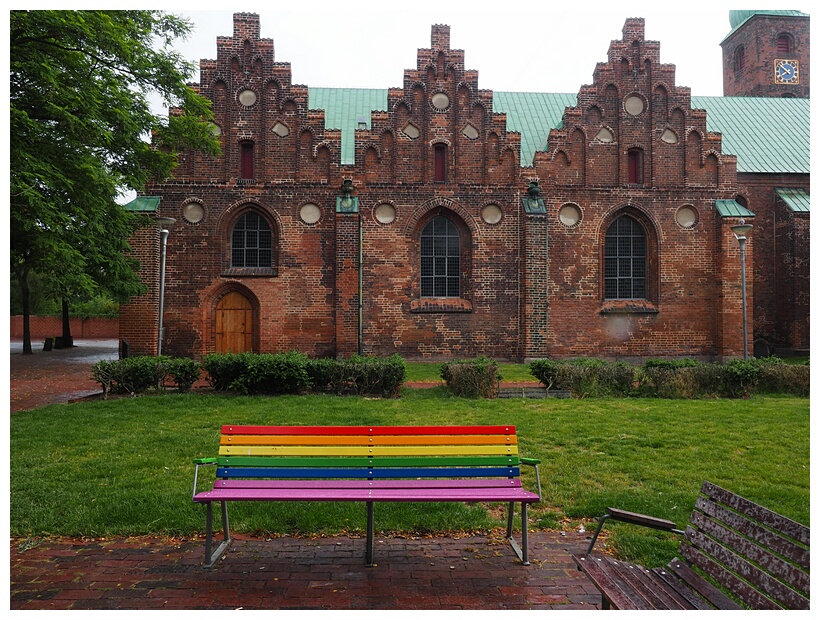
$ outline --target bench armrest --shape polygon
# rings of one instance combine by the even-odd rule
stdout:
[[[675,523],[669,520],[609,507],[608,512],[601,517],[586,553],[588,556],[592,551],[595,543],[604,523],[608,519],[612,519],[623,522],[666,531],[681,535],[685,532],[682,530],[678,529]]]
[[[537,486],[538,488],[538,495],[540,499],[542,497],[540,477],[539,467],[538,467],[541,461],[540,459],[534,458],[521,457],[519,460],[520,464],[531,466],[535,468]]]
[[[192,499],[196,496],[197,492],[197,485],[199,468],[205,466],[216,466],[218,461],[217,458],[198,458],[193,460],[195,467],[195,472],[193,484]]]

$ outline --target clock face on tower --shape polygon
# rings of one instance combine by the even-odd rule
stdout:
[[[799,66],[797,60],[776,59],[775,64],[774,73],[775,83],[782,84],[795,84],[799,83]]]

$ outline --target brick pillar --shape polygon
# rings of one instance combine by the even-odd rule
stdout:
[[[718,237],[720,245],[719,262],[719,275],[720,289],[716,311],[717,321],[717,354],[720,359],[743,358],[743,329],[741,272],[739,244],[730,227],[738,223],[737,218],[721,218],[718,224]],[[748,347],[749,357],[753,355],[754,296],[753,291],[753,242],[755,231],[753,228],[747,237],[745,248],[747,325]]]
[[[336,213],[336,291],[334,308],[336,332],[336,356],[341,359],[358,353],[359,347],[359,213]]]
[[[129,356],[148,355],[157,355],[158,323],[160,233],[156,227],[151,226],[138,231],[130,241],[133,255],[140,263],[139,272],[142,283],[147,287],[147,293],[133,297],[119,308],[119,341],[128,340]]]
[[[522,229],[524,254],[522,264],[523,289],[522,294],[524,302],[521,306],[523,331],[520,337],[523,341],[521,349],[527,359],[547,357],[549,351],[548,310],[549,303],[548,276],[548,223],[546,215],[521,215],[524,225]]]

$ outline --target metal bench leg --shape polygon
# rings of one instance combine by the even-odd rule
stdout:
[[[221,507],[223,530],[223,539],[215,551],[212,551],[213,543],[213,502],[207,502],[206,507],[206,528],[205,557],[204,568],[211,569],[214,565],[226,551],[231,542],[230,531],[228,519],[227,505],[227,501],[221,501]]]
[[[366,565],[370,567],[374,566],[373,560],[374,552],[374,502],[366,502],[367,512],[367,529],[366,552]]]
[[[528,555],[528,534],[527,511],[527,503],[522,501],[522,545],[520,548],[512,536],[512,528],[514,508],[514,503],[510,501],[508,513],[507,539],[516,554],[524,566],[529,566]]]

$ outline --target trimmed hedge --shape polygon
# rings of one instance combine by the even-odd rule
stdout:
[[[580,358],[576,360],[536,360],[529,365],[531,374],[549,389],[570,390],[575,397],[613,396],[618,397],[634,396],[664,398],[744,398],[756,393],[765,394],[785,394],[804,397],[809,395],[809,365],[787,365],[777,358],[758,358],[730,360],[724,364],[700,362],[689,358],[668,360],[650,359],[642,366],[634,366],[621,362],[612,362],[591,358]]]
[[[173,381],[179,391],[188,391],[203,372],[208,383],[217,391],[232,391],[244,394],[280,394],[316,391],[337,394],[350,394],[392,397],[397,395],[405,379],[406,371],[404,362],[398,354],[387,358],[356,356],[344,360],[322,359],[313,360],[297,351],[279,354],[231,353],[205,355],[201,364],[192,359],[144,356],[99,362],[92,367],[93,378],[102,385],[104,393],[138,393],[163,390],[167,381]]]
[[[497,363],[490,359],[483,357],[470,360],[456,360],[452,362],[446,363],[441,366],[440,375],[455,396],[474,398],[495,398],[498,394],[498,388],[501,377]]]

